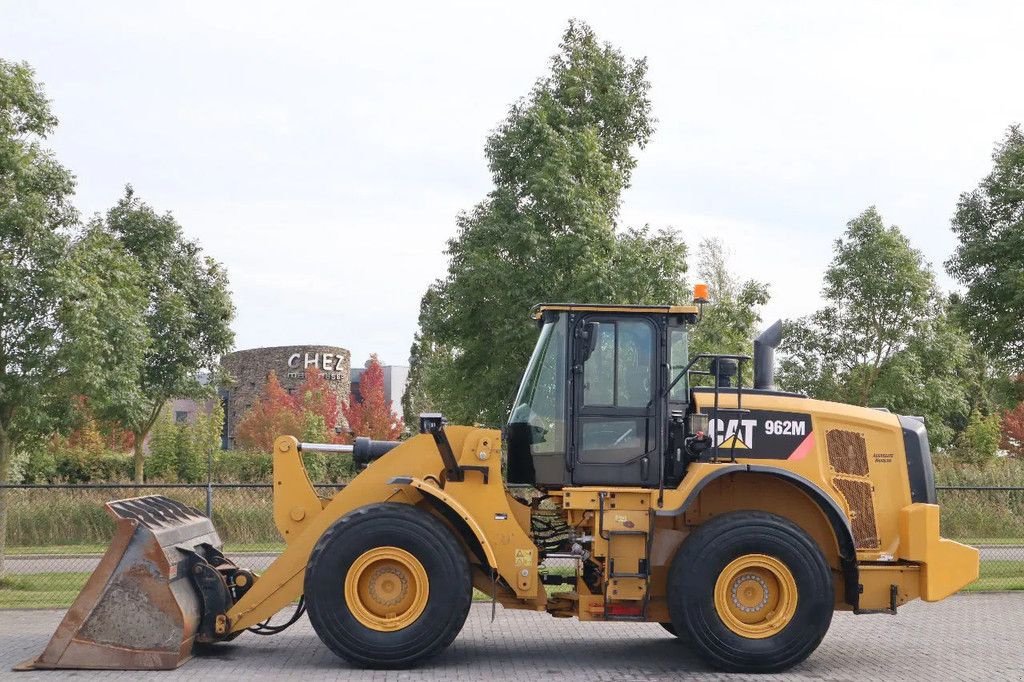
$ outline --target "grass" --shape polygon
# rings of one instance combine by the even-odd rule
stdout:
[[[12,550],[16,547],[34,548],[55,546],[74,547],[91,546],[101,553],[113,535],[114,523],[104,510],[104,503],[110,499],[137,493],[116,490],[92,489],[65,490],[26,489],[7,491],[8,513],[7,544]],[[228,548],[272,548],[281,546],[281,538],[273,522],[272,496],[264,489],[217,489],[214,494],[213,524]],[[204,490],[173,489],[156,491],[199,509],[205,506]]]
[[[10,576],[0,579],[0,608],[54,608],[70,606],[90,575],[89,571],[72,573],[44,573]]]
[[[967,592],[999,591],[1014,590],[1024,590],[1024,561],[1006,560],[991,560],[981,562],[980,578],[963,590]]]
[[[102,555],[106,549],[106,544],[92,544],[42,545],[10,546],[6,550],[8,556],[41,555]],[[282,542],[272,543],[266,542],[262,543],[225,543],[223,550],[226,555],[251,552],[270,553],[281,553],[286,545]]]

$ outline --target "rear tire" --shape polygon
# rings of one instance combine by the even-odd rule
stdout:
[[[803,661],[816,649],[829,628],[834,606],[832,573],[819,547],[799,526],[782,517],[757,510],[726,513],[703,524],[688,536],[671,564],[668,580],[668,605],[674,628],[685,634],[706,661],[725,671],[762,673],[783,671]]]
[[[305,596],[311,624],[320,638],[335,654],[360,667],[399,669],[409,668],[449,647],[465,623],[472,597],[470,567],[460,545],[444,523],[425,511],[404,504],[383,503],[364,506],[339,519],[323,534],[311,553],[305,576]]]
[[[678,637],[678,632],[674,626],[671,622],[664,622],[659,624],[664,630],[673,636]]]

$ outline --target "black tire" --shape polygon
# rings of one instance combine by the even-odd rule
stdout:
[[[414,666],[448,647],[465,624],[472,598],[472,585],[469,565],[460,545],[443,523],[427,512],[408,505],[393,503],[379,503],[360,508],[336,521],[321,537],[312,551],[305,575],[304,592],[310,620],[318,636],[335,654],[360,667],[402,669]],[[421,614],[405,628],[385,632],[364,625],[350,609],[345,597],[345,586],[350,567],[364,552],[381,547],[395,547],[412,554],[426,572],[428,586],[426,604]]]
[[[668,604],[673,626],[687,635],[701,656],[714,666],[726,671],[763,673],[785,670],[805,660],[819,645],[830,625],[834,603],[831,571],[819,547],[801,528],[783,517],[759,511],[738,511],[719,516],[698,527],[683,543],[671,565],[668,578]],[[791,617],[775,634],[761,638],[740,635],[726,624],[716,609],[715,591],[718,578],[730,563],[742,556],[753,554],[765,555],[782,563],[790,573],[796,586],[796,605]]]
[[[673,636],[678,637],[678,632],[674,626],[671,622],[662,622],[664,623],[659,623],[663,629]]]

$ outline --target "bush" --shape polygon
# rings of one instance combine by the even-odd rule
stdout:
[[[219,482],[256,483],[264,483],[271,482],[272,476],[272,455],[268,452],[240,450],[232,450],[228,451],[219,451],[214,460],[214,479]]]
[[[991,538],[1024,538],[1024,492],[999,490],[953,490],[939,492],[938,499],[941,509],[942,534],[948,537],[972,540]],[[1024,461],[1013,458],[997,457],[977,463],[965,461],[952,454],[941,454],[934,457],[936,483],[940,486],[1018,487],[1024,485]]]
[[[132,479],[134,468],[131,454],[107,451],[94,452],[75,449],[58,449],[52,453],[54,465],[51,482],[78,483],[127,481]]]

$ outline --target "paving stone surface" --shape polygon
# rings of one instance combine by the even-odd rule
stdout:
[[[61,611],[44,610],[0,611],[0,677],[24,681],[73,679],[160,680],[229,680],[244,682],[267,679],[409,681],[424,680],[451,681],[496,680],[523,682],[749,679],[714,671],[701,662],[685,644],[669,635],[657,624],[593,623],[553,619],[546,614],[498,609],[496,621],[490,622],[490,605],[474,604],[463,632],[446,652],[417,669],[402,671],[370,671],[354,669],[323,647],[305,618],[279,636],[263,637],[246,634],[231,643],[214,646],[175,671],[148,673],[111,671],[99,672],[74,671],[10,673],[11,666],[40,652],[63,615]],[[758,680],[790,679],[865,680],[1024,680],[1024,593],[961,595],[936,604],[913,603],[901,608],[899,616],[836,614],[829,634],[810,659],[785,675],[749,677]]]

